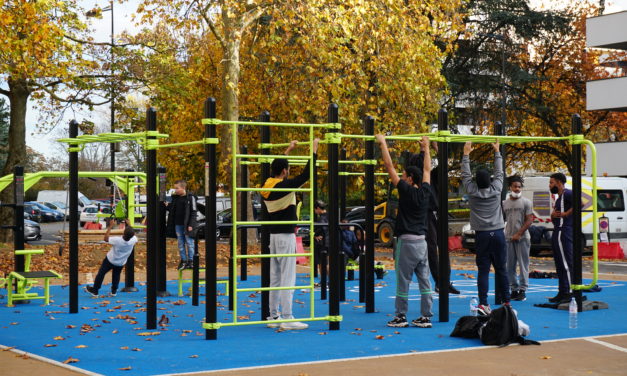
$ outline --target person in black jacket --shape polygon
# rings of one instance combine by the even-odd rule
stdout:
[[[296,196],[294,191],[262,191],[261,194],[267,209],[270,221],[297,222],[296,205]],[[271,169],[272,177],[267,179],[262,188],[268,189],[301,188],[309,179],[311,162],[307,163],[301,174],[293,178],[289,178],[289,164],[287,159],[277,158],[271,162]],[[296,254],[295,224],[268,225],[270,232],[270,254]],[[270,287],[295,287],[296,267],[296,257],[271,257],[270,282]],[[294,319],[292,308],[293,289],[285,289],[283,290],[271,290],[269,296],[269,304],[270,314],[268,327],[276,328],[279,324],[270,322],[280,319]],[[297,330],[309,328],[307,324],[300,322],[283,322],[279,327],[284,330]],[[313,157],[313,163],[315,163],[319,140],[315,138],[312,145]],[[295,148],[297,141],[292,141],[286,151],[286,156]]]
[[[188,268],[192,268],[194,252],[194,238],[196,226],[197,208],[197,198],[186,190],[187,184],[185,180],[177,180],[174,185],[174,193],[172,197],[172,203],[168,205],[169,214],[167,224],[167,234],[172,237],[175,235],[178,240],[178,245],[181,259],[178,268],[179,270]]]

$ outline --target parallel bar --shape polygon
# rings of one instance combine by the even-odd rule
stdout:
[[[285,158],[285,155],[264,155],[246,154],[242,154],[238,153],[233,155],[233,158],[244,159],[268,159]],[[289,156],[289,159],[300,160],[309,160],[312,158],[309,156],[295,155],[293,156]]]
[[[263,288],[259,287],[247,288],[239,288],[235,291],[237,292],[245,292],[264,291],[268,291],[289,290],[293,290],[308,289],[313,290],[312,286],[308,285],[304,285],[306,286],[298,286],[276,287],[271,287]]]
[[[290,127],[302,127],[309,128],[307,127],[328,128],[334,128],[341,127],[341,124],[334,124],[330,123],[326,124],[315,124],[293,123],[267,122],[261,121],[229,121],[217,119],[203,119],[202,121],[204,125],[206,121],[210,121],[214,123],[220,124],[239,125],[252,125],[267,126]]]

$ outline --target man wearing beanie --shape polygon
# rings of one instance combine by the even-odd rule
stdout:
[[[495,270],[497,285],[501,291],[497,291],[497,297],[500,293],[503,304],[509,304],[510,299],[509,286],[506,267],[507,256],[504,232],[504,222],[501,207],[501,194],[504,176],[502,166],[502,159],[499,149],[499,139],[493,145],[495,155],[494,166],[494,179],[492,180],[488,171],[484,169],[476,171],[474,183],[472,179],[469,156],[472,149],[472,142],[466,142],[462,159],[462,184],[469,197],[470,211],[470,227],[475,230],[476,244],[476,264],[478,268],[478,276],[477,280],[479,300],[478,313],[488,315],[491,310],[488,303],[487,296],[489,288],[489,272],[492,264]]]

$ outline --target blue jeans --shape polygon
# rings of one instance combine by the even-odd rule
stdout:
[[[194,254],[194,238],[185,235],[186,230],[184,225],[175,225],[175,230],[177,237],[178,245],[181,261],[192,261]]]
[[[509,302],[510,298],[509,285],[506,266],[507,260],[506,244],[503,229],[489,231],[476,231],[476,264],[478,268],[478,276],[477,280],[479,300],[480,305],[488,305],[487,295],[489,288],[489,280],[490,266],[493,265],[495,270],[495,282],[499,286],[501,291],[497,291],[497,297],[499,294],[503,302]]]

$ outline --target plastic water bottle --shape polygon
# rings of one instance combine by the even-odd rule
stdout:
[[[473,316],[477,316],[477,312],[478,300],[476,297],[472,297],[470,301],[470,315]]]
[[[577,304],[575,298],[576,297],[572,297],[570,302],[569,305],[569,328],[572,329],[576,329],[577,327],[577,319],[578,311]]]

